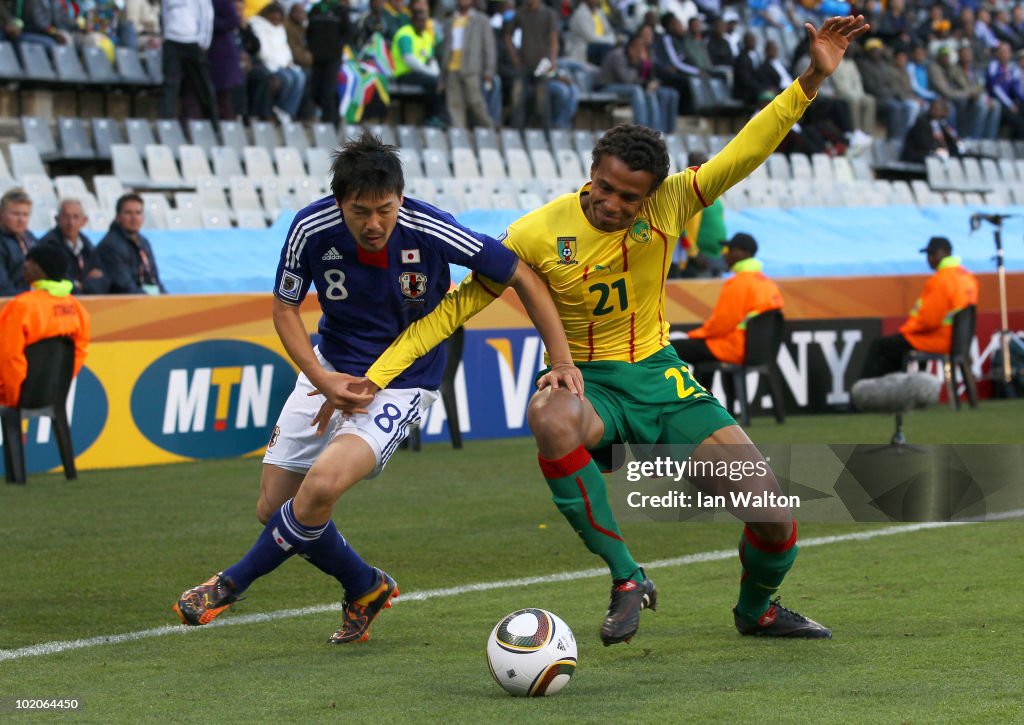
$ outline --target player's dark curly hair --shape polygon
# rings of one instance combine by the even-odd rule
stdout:
[[[633,171],[647,171],[653,175],[654,181],[651,191],[656,190],[668,175],[670,163],[668,151],[665,143],[658,132],[644,126],[633,124],[620,124],[607,131],[597,142],[592,153],[592,159],[595,166],[607,155],[619,158]]]
[[[349,140],[333,154],[331,192],[339,203],[351,197],[381,198],[392,193],[402,196],[404,189],[404,174],[397,148],[383,143],[379,137],[365,131],[359,138]]]

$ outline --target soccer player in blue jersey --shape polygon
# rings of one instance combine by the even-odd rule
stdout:
[[[330,517],[339,496],[362,479],[375,477],[436,397],[445,362],[443,346],[436,347],[397,377],[388,388],[363,406],[351,404],[345,394],[358,391],[368,367],[413,322],[436,308],[450,288],[449,263],[455,263],[514,287],[542,337],[553,364],[543,383],[583,395],[582,375],[573,363],[564,331],[544,281],[498,241],[460,226],[450,215],[426,203],[403,196],[404,179],[397,150],[367,133],[342,147],[333,162],[332,195],[303,208],[292,223],[277,272],[272,320],[286,350],[302,372],[280,415],[265,455],[257,515],[266,526],[249,552],[235,564],[181,595],[173,607],[185,625],[206,625],[237,600],[252,583],[297,553],[340,582],[344,590],[343,623],[328,641],[342,643],[368,639],[371,622],[399,591],[394,578],[365,562],[338,531]],[[319,325],[320,345],[312,347],[298,307],[313,284],[323,313]],[[326,426],[311,426],[324,402],[337,409]]]

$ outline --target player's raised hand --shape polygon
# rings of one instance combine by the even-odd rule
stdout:
[[[810,40],[809,53],[813,70],[825,76],[831,75],[838,66],[851,42],[868,31],[871,27],[865,23],[862,15],[844,17],[838,16],[826,19],[819,30],[810,23],[805,24]]]
[[[582,373],[572,362],[552,363],[550,370],[538,379],[537,384],[538,391],[548,387],[557,388],[564,387],[582,400],[584,396],[584,385]]]

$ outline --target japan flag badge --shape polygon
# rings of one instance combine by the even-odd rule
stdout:
[[[421,263],[420,249],[403,249],[401,252],[401,259],[403,264],[410,264]]]

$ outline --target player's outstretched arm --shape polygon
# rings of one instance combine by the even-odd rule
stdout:
[[[816,95],[822,84],[837,68],[851,42],[868,31],[871,27],[865,23],[862,15],[855,16],[834,17],[825,20],[820,29],[815,29],[811,23],[804,24],[810,40],[809,50],[810,65],[798,79],[804,92],[809,99]]]
[[[708,205],[730,188],[748,176],[773,153],[793,125],[803,114],[827,77],[834,72],[850,43],[869,29],[862,16],[828,18],[817,31],[808,23],[806,27],[811,40],[809,51],[811,61],[808,67],[795,82],[752,118],[722,150],[695,172],[687,171],[683,174],[697,174],[694,181],[687,179],[683,187],[697,189],[701,205]],[[685,215],[690,215],[694,209],[684,208]]]

